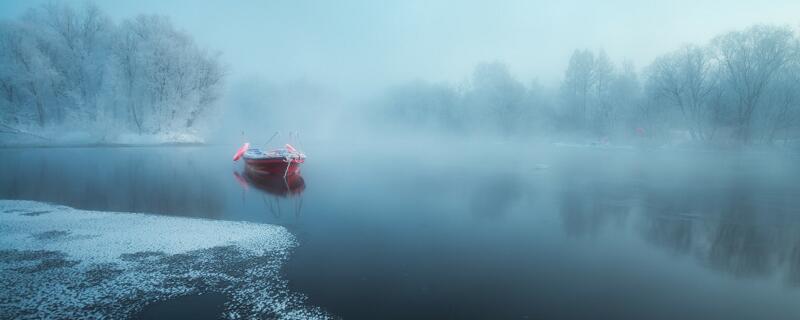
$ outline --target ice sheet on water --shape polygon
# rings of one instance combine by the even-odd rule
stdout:
[[[275,225],[170,217],[141,214],[86,211],[37,202],[0,200],[0,289],[0,318],[122,318],[132,315],[148,303],[184,295],[218,291],[232,298],[226,304],[225,318],[281,318],[285,319],[330,318],[323,310],[307,305],[305,296],[289,290],[285,279],[281,278],[280,269],[297,241],[285,228]]]

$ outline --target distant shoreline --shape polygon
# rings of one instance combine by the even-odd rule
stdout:
[[[0,149],[14,149],[37,148],[122,148],[145,147],[171,147],[175,146],[182,147],[195,146],[193,147],[202,146],[207,146],[211,144],[203,142],[164,142],[162,143],[76,143],[54,144],[6,144],[0,143]]]
[[[84,132],[69,132],[57,138],[51,135],[29,136],[12,133],[0,134],[0,148],[4,149],[21,148],[55,148],[106,147],[146,147],[169,146],[200,146],[207,145],[205,139],[193,134],[180,134],[144,135],[127,134],[116,136],[110,139],[90,135]]]

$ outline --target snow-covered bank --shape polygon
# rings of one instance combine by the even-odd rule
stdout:
[[[124,318],[135,313],[148,303],[185,295],[219,291],[231,297],[225,306],[225,318],[261,318],[266,316],[284,319],[309,318],[328,318],[327,314],[318,308],[306,306],[306,296],[288,290],[287,283],[281,276],[280,269],[296,242],[292,234],[280,226],[250,223],[195,219],[139,214],[86,211],[37,202],[0,200],[0,288],[0,318]]]
[[[205,139],[200,135],[193,133],[176,133],[100,135],[87,132],[63,132],[29,133],[25,132],[17,133],[10,133],[0,132],[0,147],[24,147],[28,146],[32,147],[63,146],[113,146],[146,145],[189,144],[202,144],[206,143]]]

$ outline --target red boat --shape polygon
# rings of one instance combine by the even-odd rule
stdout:
[[[285,147],[268,151],[263,151],[258,148],[251,148],[248,142],[234,155],[234,162],[243,157],[248,170],[261,174],[266,174],[286,176],[294,175],[299,173],[300,166],[305,160],[306,156],[297,150],[289,144],[286,144]]]

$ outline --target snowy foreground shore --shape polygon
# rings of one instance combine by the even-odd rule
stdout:
[[[44,318],[53,319],[104,318],[120,319],[133,315],[147,304],[176,297],[214,292],[228,296],[223,317],[232,319],[243,318],[316,319],[329,317],[324,311],[307,305],[305,296],[288,290],[286,280],[281,278],[280,269],[296,242],[291,233],[281,226],[240,222],[219,221],[140,214],[86,211],[38,202],[0,200],[0,289],[0,318]]]

